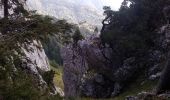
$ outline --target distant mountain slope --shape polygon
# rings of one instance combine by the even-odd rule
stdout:
[[[60,19],[65,19],[71,22],[78,24],[85,21],[90,24],[96,25],[100,25],[103,15],[102,17],[102,11],[98,10],[98,9],[94,4],[95,1],[96,1],[100,1],[101,0],[97,0],[93,1],[93,0],[60,0],[28,0],[28,4],[30,8],[38,11],[39,13],[46,14],[53,16]],[[102,2],[96,2],[97,4],[102,5]]]

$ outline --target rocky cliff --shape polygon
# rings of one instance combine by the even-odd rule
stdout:
[[[43,73],[48,72],[51,70],[49,63],[49,61],[42,46],[41,42],[37,40],[33,40],[32,42],[23,44],[21,45],[21,49],[22,47],[21,52],[22,52],[24,56],[22,58],[22,65],[21,67],[25,70],[29,71],[29,73],[30,73],[36,77],[37,77],[37,82],[39,82],[41,88],[45,90],[42,91],[44,91],[49,88],[45,79],[44,78]],[[60,96],[64,96],[64,94],[62,90],[58,87],[53,84],[52,83],[51,93],[54,94],[59,94]]]
[[[0,34],[0,44],[1,48],[0,50],[0,54],[1,60],[0,58],[1,63],[0,64],[0,70],[1,74],[0,76],[4,75],[3,79],[2,77],[0,78],[1,82],[5,81],[6,83],[5,86],[1,86],[4,84],[2,82],[0,86],[1,88],[6,87],[5,89],[13,89],[18,86],[18,88],[16,91],[16,93],[18,93],[22,92],[22,88],[29,89],[31,89],[25,92],[30,91],[33,95],[35,91],[38,91],[39,92],[36,92],[37,96],[36,98],[38,98],[38,94],[47,93],[48,97],[50,95],[54,95],[59,94],[60,96],[64,96],[63,90],[62,92],[61,89],[54,85],[53,81],[53,77],[47,74],[51,72],[50,70],[51,70],[48,59],[45,53],[41,43],[39,40],[35,40],[27,42],[22,42],[24,43],[16,42],[15,44],[14,40],[16,39],[15,35],[13,38],[13,35],[4,35]],[[6,90],[9,91],[8,95],[10,95],[14,92],[12,91]],[[1,97],[7,98],[4,94],[0,94]],[[9,84],[14,87],[9,87],[6,84]],[[1,92],[6,93],[6,91],[2,91],[1,89]],[[52,80],[47,80],[47,78],[49,78]],[[27,92],[25,95],[28,96]],[[11,40],[8,39],[10,38]],[[19,85],[14,85],[17,84]],[[18,94],[16,97],[17,98]]]
[[[167,26],[164,26],[157,30],[157,32],[158,38],[154,39],[155,43],[159,46],[159,49],[149,50],[147,55],[144,59],[140,60],[139,61],[140,57],[136,57],[132,56],[123,60],[123,62],[119,62],[123,59],[119,56],[112,56],[117,52],[113,52],[112,48],[111,48],[106,44],[104,47],[101,43],[101,41],[100,37],[93,35],[90,37],[84,40],[80,41],[76,44],[71,44],[64,47],[63,48],[61,53],[63,58],[64,64],[64,69],[63,78],[65,89],[65,96],[81,96],[99,98],[103,98],[114,97],[121,93],[122,93],[123,90],[127,88],[127,86],[134,82],[132,82],[132,81],[139,77],[137,76],[144,76],[143,85],[147,80],[153,81],[159,79],[161,72],[164,67],[163,67],[167,58],[166,54],[168,53],[164,51],[161,50],[166,50],[168,43],[169,30]],[[141,64],[146,63],[146,61],[148,65],[142,65],[141,67]],[[132,99],[127,99],[130,100]]]
[[[22,49],[27,59],[28,59],[35,65],[39,68],[44,71],[49,71],[50,69],[50,67],[48,59],[45,53],[41,43],[40,41],[34,40],[33,42],[27,45],[26,44],[26,48],[24,48],[24,45]],[[34,66],[30,66],[30,69],[35,72],[38,72],[37,68]]]
[[[63,58],[64,64],[64,69],[63,78],[65,91],[65,95],[68,96],[76,96],[81,95],[83,94],[87,96],[92,96],[99,95],[101,94],[95,93],[98,91],[94,91],[96,86],[100,86],[96,84],[97,85],[95,85],[93,80],[90,79],[95,78],[97,82],[102,83],[104,81],[102,73],[103,73],[106,71],[112,69],[104,66],[112,66],[108,65],[111,63],[105,58],[110,58],[111,50],[108,49],[110,48],[104,49],[100,49],[100,38],[95,36],[92,36],[87,39],[88,40],[79,41],[78,44],[71,44],[63,48],[61,53]],[[96,75],[93,75],[88,77],[89,74],[92,69],[96,69],[101,72],[97,73],[93,73]],[[108,88],[106,88],[105,91],[108,91]],[[101,85],[106,85],[105,83]],[[101,74],[98,73],[102,72],[101,73]],[[108,93],[106,92],[105,92],[106,94]]]

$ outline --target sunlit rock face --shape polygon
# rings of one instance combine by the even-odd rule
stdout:
[[[47,83],[45,81],[42,76],[44,76],[41,74],[47,71],[50,71],[50,67],[48,59],[42,46],[41,42],[37,40],[33,40],[32,42],[23,44],[21,45],[22,47],[21,51],[22,51],[24,55],[22,59],[23,62],[22,63],[23,65],[22,66],[24,70],[27,70],[36,77],[38,82],[39,82],[41,89],[44,89],[46,91],[45,89],[49,88],[47,87]],[[59,94],[60,96],[64,96],[64,94],[62,90],[58,87],[57,86],[53,86],[51,92],[53,94]]]
[[[0,7],[0,18],[3,17],[3,11]]]
[[[48,88],[46,87],[47,85],[43,78],[42,77],[40,70],[44,72],[47,71],[51,70],[50,69],[50,68],[47,57],[43,49],[42,48],[41,42],[36,40],[33,40],[33,41],[28,44],[29,43],[25,43],[21,45],[21,52],[23,52],[24,56],[22,58],[22,66],[24,70],[28,70],[31,74],[35,75],[36,78],[37,76],[39,83],[40,84],[42,84],[40,85],[44,87],[42,88]]]
[[[50,66],[48,60],[48,59],[43,48],[42,49],[42,45],[40,41],[34,40],[33,43],[27,44],[26,46],[28,47],[21,49],[25,52],[24,53],[28,60],[29,60],[39,68],[44,71],[48,71],[50,70]],[[33,67],[32,65],[31,69],[34,71],[36,71],[36,67],[35,66]]]

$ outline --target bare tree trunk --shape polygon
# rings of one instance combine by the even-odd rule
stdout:
[[[3,1],[4,13],[4,24],[2,32],[2,34],[7,34],[7,30],[8,26],[7,27],[8,21],[9,12],[8,9],[8,1],[10,0],[5,0]]]
[[[8,11],[8,0],[4,0],[4,19],[8,19],[9,12]]]

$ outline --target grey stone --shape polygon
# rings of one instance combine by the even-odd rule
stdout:
[[[155,75],[151,75],[149,78],[149,80],[152,80],[159,79],[161,75],[161,72],[157,73]]]

